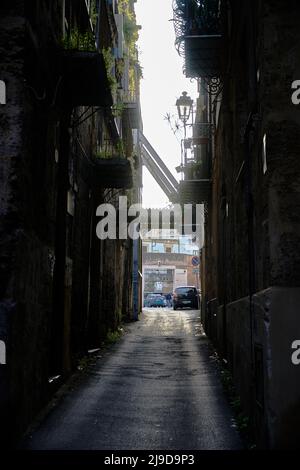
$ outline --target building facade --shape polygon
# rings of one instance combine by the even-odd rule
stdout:
[[[245,412],[250,418],[258,446],[270,448],[297,448],[299,439],[300,401],[300,368],[291,361],[294,341],[300,338],[299,306],[300,204],[300,119],[299,108],[292,103],[293,83],[299,79],[300,63],[299,3],[294,1],[288,5],[278,0],[233,1],[215,1],[175,0],[174,15],[177,37],[176,46],[185,56],[185,75],[199,79],[200,102],[197,109],[203,125],[209,122],[212,127],[207,146],[207,167],[204,158],[200,159],[198,167],[200,175],[193,177],[193,201],[205,203],[205,240],[201,261],[202,293],[202,316],[206,331],[213,340],[220,354],[228,363]]]
[[[143,249],[143,287],[144,297],[151,292],[161,292],[164,294],[173,293],[174,289],[179,286],[194,286],[200,289],[199,264],[199,248],[190,235],[182,235],[173,229],[169,230],[165,229],[152,229],[143,239],[142,245]]]
[[[0,4],[0,70],[1,92],[0,117],[0,348],[0,408],[2,439],[9,440],[20,435],[88,350],[99,346],[109,331],[116,330],[122,318],[135,319],[141,306],[141,245],[129,240],[99,240],[96,235],[96,208],[103,202],[117,202],[119,195],[127,195],[129,204],[141,201],[141,161],[138,133],[142,126],[139,99],[139,82],[141,74],[137,52],[138,27],[135,22],[134,1],[98,0],[91,1],[79,0],[36,1],[6,0]]]

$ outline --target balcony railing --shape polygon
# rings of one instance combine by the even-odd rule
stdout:
[[[210,164],[210,160],[207,154],[199,160],[191,160],[187,161],[185,165],[184,164],[182,168],[185,180],[189,180],[210,179],[211,174],[210,169],[211,165]]]
[[[126,92],[125,91],[123,99],[124,101],[125,113],[128,117],[130,121],[130,124],[133,129],[139,129],[141,126],[141,114],[140,99],[138,94],[136,90],[131,90]]]
[[[138,102],[138,98],[136,90],[129,90],[131,91],[124,92],[124,103],[127,105],[134,105]]]
[[[212,134],[213,130],[213,125],[209,123],[195,123],[193,127],[193,145],[195,146],[197,145],[208,144],[211,139]]]
[[[199,179],[197,180],[185,180],[180,182],[179,191],[179,200],[181,204],[190,204],[188,203],[197,204],[206,203],[209,201],[211,192],[211,179]]]
[[[221,23],[220,18],[219,0],[173,0],[174,22],[176,37],[176,44],[179,53],[185,57],[185,72],[187,77],[197,77],[210,78],[219,76],[220,68]]]

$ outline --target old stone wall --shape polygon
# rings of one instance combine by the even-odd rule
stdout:
[[[131,318],[132,306],[132,245],[128,242],[120,243],[113,240],[101,241],[96,236],[96,207],[103,202],[109,202],[125,192],[111,188],[106,191],[101,181],[97,187],[91,184],[86,169],[96,154],[99,128],[106,125],[107,139],[112,139],[112,146],[117,146],[118,139],[111,129],[111,118],[105,111],[89,106],[72,106],[67,98],[68,85],[61,57],[63,16],[62,0],[30,2],[11,0],[0,4],[0,79],[6,84],[6,105],[0,105],[0,345],[5,347],[5,363],[0,362],[0,422],[6,440],[20,436],[53,393],[78,363],[78,359],[91,348],[100,346],[108,331],[117,328],[122,317]],[[85,2],[72,2],[72,20],[76,27],[90,27],[87,13],[76,9],[79,4],[86,8]],[[128,154],[133,152],[132,138],[126,150]],[[83,112],[84,120],[79,123]]]
[[[295,447],[292,413],[298,414],[300,378],[297,368],[292,367],[290,357],[291,341],[300,335],[296,301],[299,285],[299,266],[300,148],[299,109],[291,103],[291,83],[299,78],[300,35],[298,26],[299,4],[295,2],[288,6],[279,1],[236,2],[232,14],[233,21],[228,41],[228,70],[224,78],[221,109],[215,140],[216,157],[213,163],[213,180],[212,197],[206,228],[205,261],[206,267],[204,316],[206,328],[221,354],[228,359],[245,412],[250,416],[255,429],[258,445],[264,447]]]

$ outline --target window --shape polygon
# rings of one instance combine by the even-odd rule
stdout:
[[[172,253],[172,248],[170,247],[166,247],[165,252],[168,253]]]
[[[176,288],[175,291],[178,294],[186,294],[184,295],[194,294],[196,293],[196,289],[192,287],[178,287],[180,288]]]

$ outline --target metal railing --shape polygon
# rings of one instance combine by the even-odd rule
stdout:
[[[213,132],[214,128],[213,124],[209,123],[195,123],[193,126],[193,140],[200,138],[198,139],[205,138],[210,139]],[[194,142],[193,142],[194,144],[196,143]]]
[[[138,101],[138,95],[136,90],[127,90],[129,91],[124,92],[123,99],[124,103],[127,104],[136,104]]]
[[[175,44],[180,55],[185,56],[184,45],[184,41],[187,36],[204,36],[219,35],[221,30],[220,13],[220,0],[173,0],[173,19],[176,38]]]

